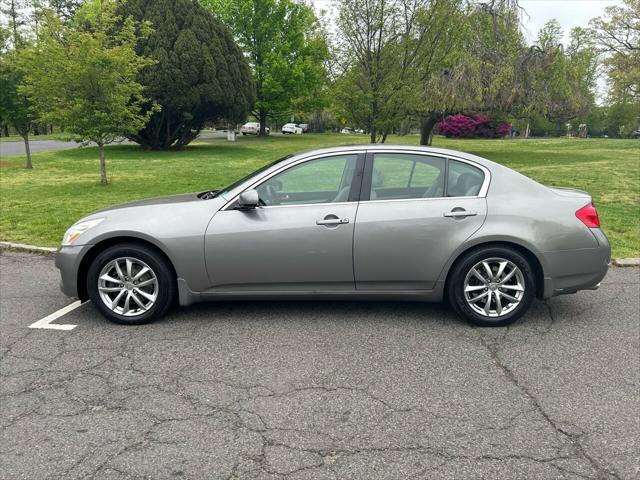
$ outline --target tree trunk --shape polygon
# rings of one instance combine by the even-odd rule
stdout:
[[[259,134],[261,136],[265,136],[266,134],[266,119],[267,113],[264,109],[260,109],[262,110],[259,110],[259,121],[260,125]]]
[[[530,132],[530,123],[531,122],[527,121],[524,134],[524,138],[529,138]]]
[[[437,122],[437,118],[434,113],[429,113],[423,119],[421,125],[421,132],[420,145],[431,145],[432,139],[433,130]]]
[[[31,169],[33,168],[32,163],[32,161],[30,149],[28,132],[27,131],[23,136],[25,147],[26,159],[26,163],[25,168],[27,169]]]
[[[2,127],[2,136],[7,137],[9,137],[9,129],[7,124],[4,124]]]
[[[100,142],[98,144],[100,160],[101,178],[101,185],[105,186],[109,183],[108,182],[106,171],[106,165],[104,147],[104,143]]]
[[[388,136],[388,131],[385,131],[382,136],[381,139],[380,143],[384,144],[386,142],[387,134]]]
[[[170,125],[171,116],[170,116],[167,111],[166,126],[166,137],[164,142],[163,147],[164,150],[168,149],[173,142],[173,140],[171,137],[171,123]]]

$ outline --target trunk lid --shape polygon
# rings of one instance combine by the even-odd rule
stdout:
[[[546,186],[553,192],[560,196],[574,198],[583,198],[588,201],[591,200],[591,195],[587,192],[581,190],[570,188]]]

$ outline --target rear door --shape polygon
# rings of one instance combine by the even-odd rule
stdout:
[[[433,154],[386,151],[367,154],[361,198],[354,235],[354,272],[357,290],[432,290],[442,269],[457,247],[481,226],[486,216],[486,192],[489,172],[482,167],[463,160],[456,160]]]

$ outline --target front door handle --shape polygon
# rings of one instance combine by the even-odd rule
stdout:
[[[446,212],[442,215],[445,217],[451,217],[456,218],[472,216],[476,216],[477,212],[473,211],[461,210],[453,210],[450,212]]]
[[[324,218],[326,219],[318,220],[316,221],[316,225],[335,225],[346,224],[350,223],[348,218]]]

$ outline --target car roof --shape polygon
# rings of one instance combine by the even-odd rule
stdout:
[[[353,145],[347,145],[308,150],[297,152],[287,159],[287,163],[296,161],[303,157],[311,155],[338,153],[356,151],[381,152],[390,150],[409,153],[416,153],[427,154],[431,153],[448,156],[454,158],[459,158],[478,163],[488,168],[502,167],[500,165],[490,160],[465,152],[449,149],[428,146],[412,145],[378,144],[357,144]]]

